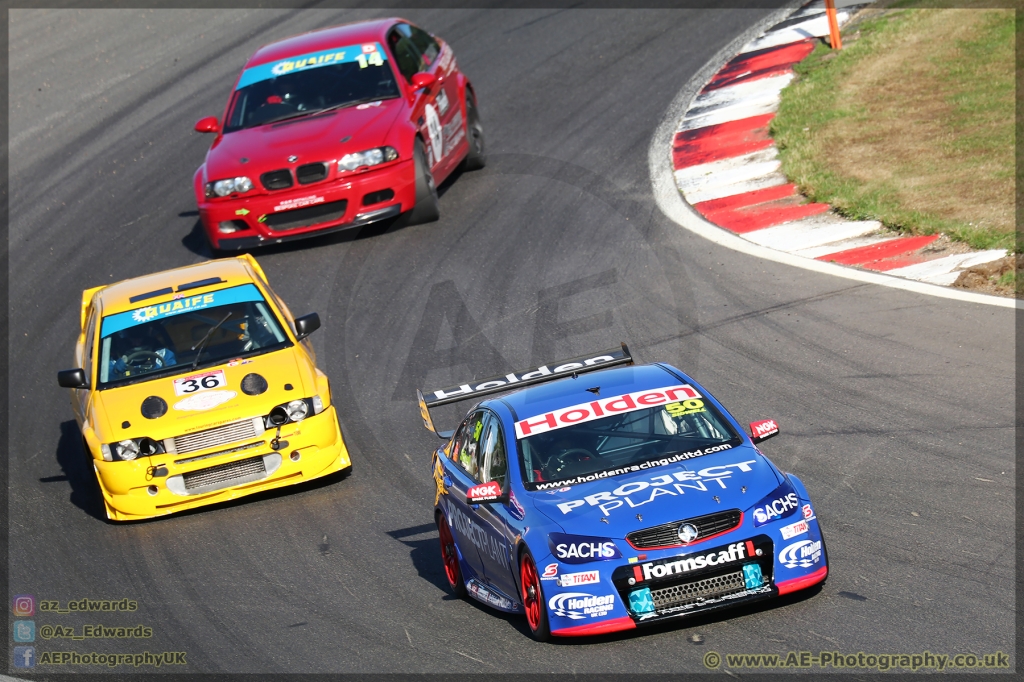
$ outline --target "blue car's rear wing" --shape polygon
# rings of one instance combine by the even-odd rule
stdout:
[[[422,419],[425,427],[442,438],[449,438],[452,432],[439,432],[435,429],[429,414],[429,408],[516,389],[535,384],[619,365],[633,364],[633,359],[625,343],[620,343],[621,347],[594,354],[589,354],[556,363],[552,363],[528,370],[495,376],[478,382],[468,383],[428,392],[426,396],[417,389],[417,397]]]

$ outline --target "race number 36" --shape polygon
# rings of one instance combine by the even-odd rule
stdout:
[[[174,386],[175,394],[179,396],[192,394],[201,391],[226,386],[227,383],[223,369],[209,372],[197,374],[174,380]]]

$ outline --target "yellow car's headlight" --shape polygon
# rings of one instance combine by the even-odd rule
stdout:
[[[146,437],[132,439],[127,439],[114,443],[100,445],[101,452],[105,461],[132,461],[140,456],[149,456],[165,452],[162,442]]]
[[[313,398],[296,399],[274,407],[264,419],[265,426],[269,429],[278,427],[289,423],[301,421],[311,414],[319,414],[324,408],[318,395]]]

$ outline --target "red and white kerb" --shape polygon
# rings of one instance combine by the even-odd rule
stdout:
[[[678,385],[664,388],[640,391],[575,405],[532,417],[516,422],[516,438],[520,439],[541,433],[609,416],[648,408],[656,405],[703,397],[690,385]]]

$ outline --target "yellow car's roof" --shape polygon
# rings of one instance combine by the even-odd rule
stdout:
[[[100,302],[104,316],[126,311],[156,302],[175,293],[181,285],[195,285],[206,280],[213,280],[200,286],[187,287],[189,291],[214,286],[221,288],[253,282],[253,277],[246,267],[247,261],[254,262],[247,254],[240,257],[215,260],[133,278],[100,288],[94,295],[96,301]],[[217,282],[217,278],[224,281]]]

